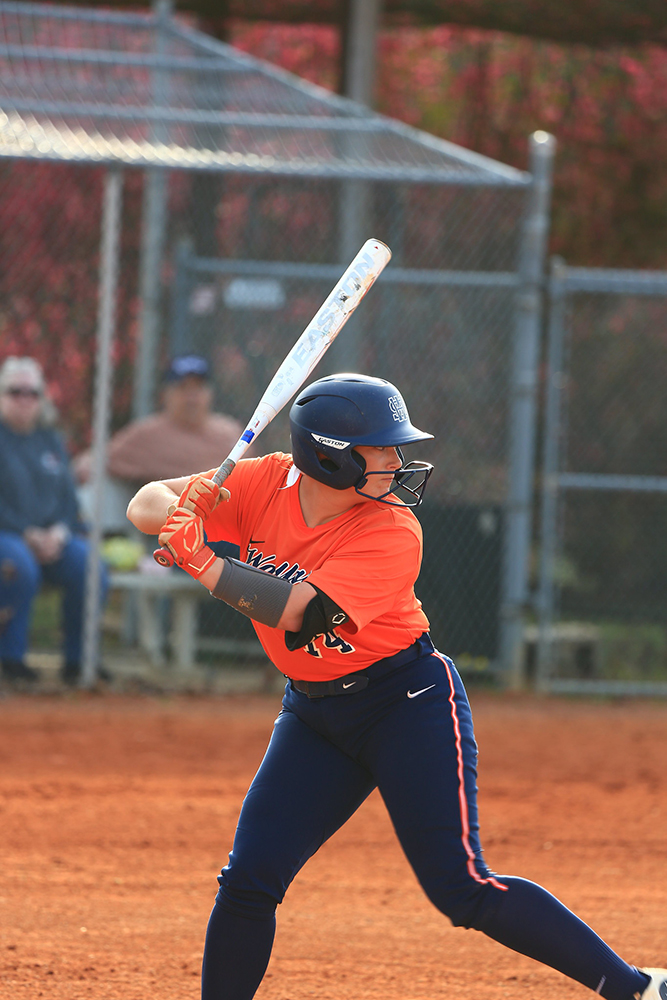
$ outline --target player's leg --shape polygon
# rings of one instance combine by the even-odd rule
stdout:
[[[415,669],[391,680],[395,689],[395,707],[376,727],[362,758],[374,775],[408,859],[430,899],[457,925],[476,928],[508,947],[555,968],[611,1000],[628,1000],[645,989],[647,977],[623,961],[585,924],[546,890],[524,879],[495,875],[485,864],[480,843],[476,799],[476,751],[470,710],[462,683],[451,662],[436,655],[419,662]]]
[[[367,770],[309,727],[291,711],[283,710],[277,719],[267,752],[244,800],[229,860],[218,879],[220,887],[207,930],[202,976],[202,1000],[251,1000],[265,974],[271,951],[275,927],[275,909],[299,869],[352,814],[375,786]]]
[[[62,588],[61,621],[63,640],[63,665],[61,673],[63,679],[68,683],[76,683],[80,676],[82,656],[82,636],[89,544],[88,540],[80,536],[73,536],[66,544],[58,560],[43,567],[45,581]],[[100,603],[103,608],[106,601],[109,584],[108,571],[103,563],[100,567]]]
[[[32,603],[41,583],[40,567],[29,547],[20,536],[9,532],[0,532],[0,655],[3,676],[10,680],[35,680],[38,673],[28,668],[24,661],[28,646],[29,625]]]

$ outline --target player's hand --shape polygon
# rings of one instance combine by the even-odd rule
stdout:
[[[219,486],[213,480],[201,475],[196,475],[191,477],[188,483],[180,496],[176,506],[190,511],[204,520],[210,516],[218,503],[227,501],[230,496],[229,490]]]
[[[158,537],[161,545],[169,549],[175,557],[176,564],[196,579],[207,569],[211,566],[216,557],[213,551],[205,544],[203,522],[201,518],[193,514],[190,510],[178,507],[169,517],[161,529]]]

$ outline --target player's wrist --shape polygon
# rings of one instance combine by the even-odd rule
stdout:
[[[197,578],[200,583],[207,589],[211,591],[215,588],[221,576],[224,569],[224,559],[214,555],[214,558],[207,563]]]
[[[217,557],[211,548],[205,545],[194,555],[186,557],[176,557],[177,566],[178,565],[194,578],[199,580],[205,585],[211,571],[214,567]],[[215,580],[217,583],[217,576]]]

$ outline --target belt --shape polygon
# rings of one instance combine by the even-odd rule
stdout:
[[[290,679],[291,685],[295,690],[305,694],[310,698],[317,698],[340,695],[355,694],[367,687],[371,681],[388,674],[422,655],[427,655],[433,651],[433,645],[427,632],[407,648],[380,660],[370,665],[365,673],[353,673],[327,681],[310,681],[295,679]]]
[[[353,694],[367,687],[369,683],[368,676],[356,673],[326,681],[291,680],[292,687],[311,698],[319,698],[327,696]]]

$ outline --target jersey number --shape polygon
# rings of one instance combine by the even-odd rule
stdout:
[[[330,631],[314,637],[304,648],[311,655],[317,657],[321,657],[321,653],[315,644],[322,638],[325,649],[337,649],[340,654],[348,654],[355,651],[354,647],[349,643],[338,635],[335,631]]]

